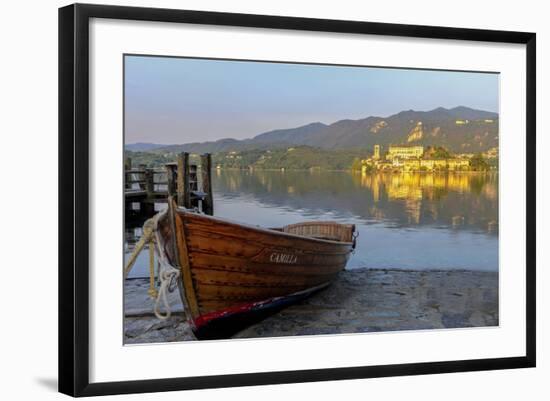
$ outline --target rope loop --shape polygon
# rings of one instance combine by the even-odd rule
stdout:
[[[177,279],[181,273],[176,269],[170,265],[161,262],[160,282],[160,286],[158,291],[158,295],[155,301],[154,312],[157,318],[161,320],[167,320],[171,315],[171,309],[168,301],[167,294],[173,292],[177,283]],[[161,301],[163,305],[165,311],[164,315],[161,311],[160,307]]]

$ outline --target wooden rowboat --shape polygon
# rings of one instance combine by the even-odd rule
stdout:
[[[180,270],[180,293],[196,338],[225,338],[233,334],[243,326],[329,285],[344,268],[355,245],[354,236],[355,226],[330,222],[307,222],[269,229],[237,223],[224,219],[190,211],[171,204],[168,212],[158,222],[158,247],[170,264]]]

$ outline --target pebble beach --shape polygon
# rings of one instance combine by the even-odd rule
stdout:
[[[499,322],[498,293],[498,273],[466,270],[429,270],[421,271],[390,269],[354,269],[341,272],[335,282],[325,289],[237,333],[233,338],[248,338],[393,331],[498,326]],[[173,315],[165,321],[157,319],[152,312],[153,302],[147,295],[149,279],[126,279],[125,284],[124,344],[158,343],[193,340],[193,336],[185,320],[181,303],[177,290],[168,295]]]

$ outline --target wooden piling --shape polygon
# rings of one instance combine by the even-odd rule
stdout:
[[[196,164],[190,164],[188,169],[189,173],[189,191],[197,191],[198,189],[198,184],[197,171],[198,169]]]
[[[189,153],[183,152],[178,155],[177,164],[177,202],[178,206],[183,207],[189,208],[190,206],[189,176]]]
[[[149,168],[141,163],[139,168],[131,168],[131,160],[125,158],[125,201],[127,214],[134,216],[152,216],[155,212],[155,203],[165,202],[168,196],[173,196],[178,206],[191,209],[200,207],[202,212],[211,215],[213,214],[213,199],[211,177],[211,154],[200,155],[200,172],[196,164],[190,164],[190,153],[184,152],[177,155],[177,162],[165,163],[166,181],[155,180],[155,175],[163,174],[163,172],[153,168]],[[135,203],[139,204],[139,214],[131,207]],[[166,184],[167,190],[163,189]]]
[[[126,172],[132,168],[132,159],[129,157],[125,157],[124,164],[124,168]]]
[[[147,198],[151,201],[154,197],[154,174],[153,169],[146,169],[144,174],[145,178],[145,189],[147,194]]]
[[[146,177],[145,172],[147,168],[147,165],[145,164],[139,164],[138,169],[141,172],[137,174],[138,179],[144,182],[141,182],[138,184],[140,189],[143,190],[147,189],[146,188],[146,182],[145,184]]]
[[[141,204],[144,209],[145,215],[153,215],[155,211],[154,210],[155,201],[154,180],[154,173],[153,169],[145,169],[144,178],[145,176],[144,182],[145,181],[144,185],[146,192],[146,201]]]
[[[201,163],[202,185],[202,190],[206,193],[206,197],[203,202],[203,211],[205,214],[212,215],[214,214],[213,199],[212,187],[211,178],[211,155],[212,154],[208,153],[201,156]]]
[[[169,196],[174,196],[176,193],[177,171],[177,164],[171,163],[166,163],[165,166],[167,178],[167,192]]]

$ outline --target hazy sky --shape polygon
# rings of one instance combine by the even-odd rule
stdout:
[[[318,121],[329,124],[342,119],[357,119],[373,116],[385,117],[403,110],[430,110],[441,106],[450,108],[461,105],[484,110],[498,112],[498,74],[331,66],[153,57],[126,56],[125,62],[125,143],[148,142],[167,144],[177,144],[226,138],[248,138],[269,130],[295,127]]]

